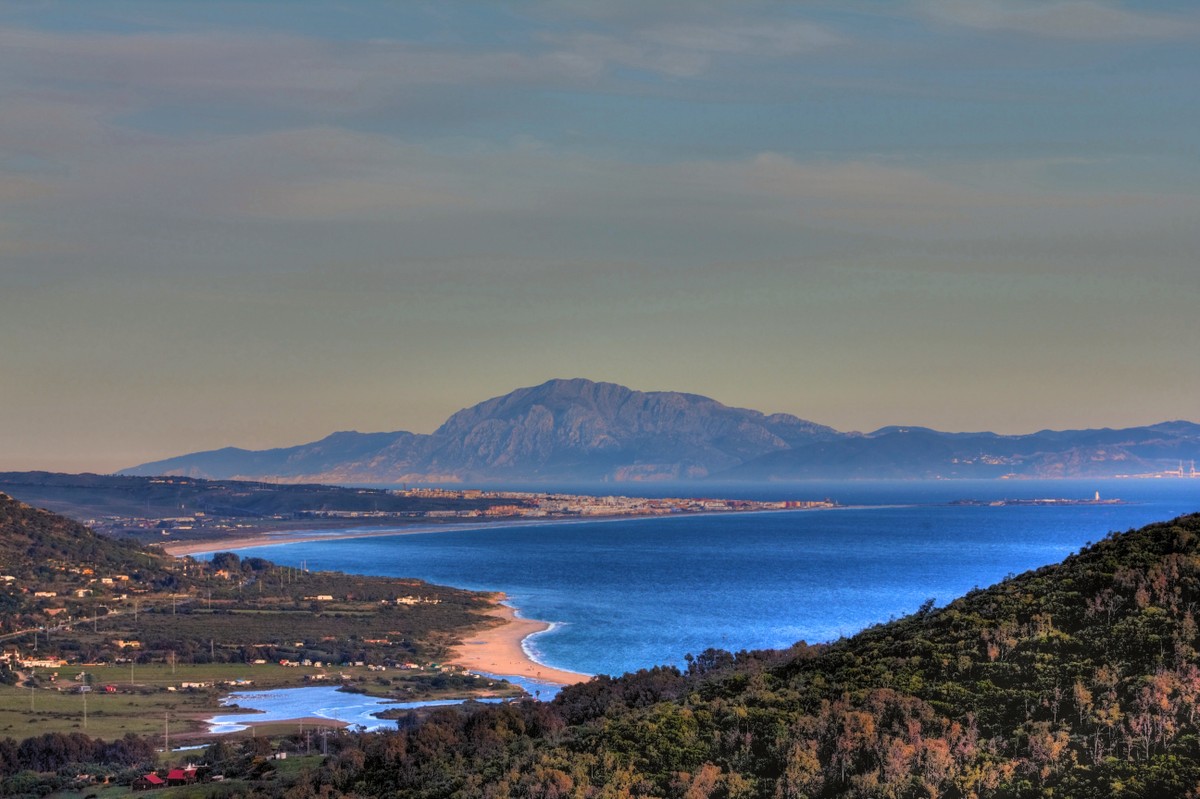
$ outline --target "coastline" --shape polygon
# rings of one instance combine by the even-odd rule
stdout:
[[[552,667],[537,661],[526,648],[527,639],[554,628],[551,622],[522,618],[514,607],[504,604],[506,596],[499,592],[492,595],[493,605],[485,614],[496,620],[495,624],[477,631],[452,648],[447,662],[477,673],[503,678],[512,677],[561,687],[587,681],[594,675]],[[202,540],[160,545],[168,555],[179,557],[297,543],[473,530],[534,526],[548,524],[591,524],[622,521],[675,519],[695,516],[728,515],[727,512],[698,512],[685,514],[659,515],[622,515],[591,517],[580,519],[511,520],[498,522],[404,526],[400,527],[367,527],[312,531],[263,531],[236,538]],[[739,515],[790,513],[800,509],[732,511]]]
[[[212,553],[299,543],[311,543],[334,540],[373,537],[383,537],[442,532],[454,529],[471,529],[465,526],[415,527],[408,529],[383,529],[367,527],[326,532],[316,535],[300,531],[262,532],[234,538],[214,539],[162,544],[156,543],[166,554],[175,557],[184,557]]]
[[[488,613],[500,623],[479,631],[454,647],[448,662],[476,672],[482,672],[503,677],[514,676],[562,686],[588,681],[592,675],[556,668],[540,663],[531,657],[524,645],[527,638],[550,629],[552,625],[547,622],[519,617],[513,607],[503,604],[504,594],[495,594],[495,603]]]
[[[489,596],[493,604],[486,613],[495,622],[471,635],[453,647],[446,662],[488,676],[507,679],[521,685],[529,695],[539,698],[544,693],[551,697],[559,688],[589,680],[592,675],[551,667],[536,661],[524,647],[525,639],[552,628],[552,623],[522,618],[512,606],[503,604],[506,598],[502,592]],[[401,708],[455,705],[478,697],[470,696],[424,701],[402,702],[346,693],[344,701],[351,706],[361,703],[372,707],[356,723],[343,716],[328,716],[304,706],[293,706],[281,711],[264,709],[259,702],[250,702],[246,708],[239,703],[222,714],[202,713],[193,715],[190,720],[194,728],[185,736],[190,740],[204,740],[245,731],[253,735],[258,728],[289,728],[298,725],[302,728],[346,728],[361,724],[371,727],[380,723],[375,711]],[[300,688],[280,688],[251,693],[282,694],[319,690],[338,691],[337,686],[323,685]],[[238,696],[238,691],[229,694],[227,698]],[[329,711],[328,700],[321,707]],[[481,699],[494,702],[499,699]]]
[[[175,542],[153,542],[168,555],[177,557],[272,546],[361,538],[384,537],[554,525],[592,524],[625,521],[661,521],[704,516],[745,515],[806,512],[849,509],[856,506],[838,506],[834,508],[705,511],[682,514],[592,516],[581,518],[516,519],[512,520],[383,527],[368,525],[338,529],[287,530],[254,532],[238,537]]]
[[[176,543],[159,544],[167,555],[181,557],[225,551],[303,543],[316,543],[335,540],[486,530],[554,524],[587,524],[639,519],[661,519],[665,516],[602,516],[583,519],[530,519],[442,524],[424,524],[382,527],[368,525],[335,529],[261,531],[234,538],[200,540]]]
[[[501,591],[493,594],[493,607],[486,612],[499,623],[480,630],[453,647],[447,662],[473,671],[503,678],[513,677],[560,686],[572,685],[589,680],[594,675],[557,668],[541,663],[531,656],[525,645],[529,638],[552,629],[553,623],[520,617],[515,608],[504,603],[506,597]],[[504,522],[428,525],[394,528],[363,527],[321,531],[315,535],[308,531],[256,532],[243,537],[160,545],[169,556],[182,557],[219,552],[298,543],[374,537],[382,537],[555,524],[588,524],[636,520],[650,521],[695,516],[726,515],[718,512],[701,512],[682,515],[656,516],[638,516],[618,515],[569,520],[513,520]],[[734,511],[739,514],[788,513],[798,509]]]

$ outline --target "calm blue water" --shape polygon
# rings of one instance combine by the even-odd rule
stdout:
[[[317,541],[245,550],[277,562],[327,570],[411,577],[471,589],[504,591],[523,615],[556,623],[553,629],[526,642],[536,657],[549,665],[591,673],[617,673],[664,663],[683,664],[685,655],[713,646],[732,650],[787,646],[798,640],[827,641],[913,611],[928,597],[942,605],[976,587],[985,587],[1013,574],[1057,561],[1112,532],[1200,510],[1200,480],[1127,481],[957,481],[775,485],[751,491],[743,486],[704,490],[709,496],[810,499],[829,497],[841,503],[867,506],[834,510],[535,525],[377,538]],[[952,500],[1053,497],[1090,498],[1095,491],[1129,501],[1117,506],[1024,507],[953,506]]]
[[[235,692],[224,698],[221,703],[227,706],[236,705],[244,710],[255,710],[254,714],[240,713],[214,716],[208,720],[210,733],[226,733],[245,730],[248,723],[293,720],[312,717],[338,721],[361,727],[365,730],[395,729],[396,721],[378,719],[374,714],[391,709],[406,709],[463,704],[463,700],[426,700],[418,702],[395,702],[382,698],[344,692],[333,686],[315,686],[313,687]],[[478,701],[495,702],[500,701],[485,699]]]

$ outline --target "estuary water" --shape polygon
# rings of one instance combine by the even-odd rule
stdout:
[[[544,664],[582,672],[616,674],[660,664],[684,665],[684,655],[715,647],[732,650],[785,647],[797,641],[825,642],[914,611],[930,597],[940,606],[976,587],[986,587],[1010,575],[1053,563],[1108,534],[1200,510],[1200,479],[1101,481],[982,481],[805,483],[756,487],[702,487],[707,496],[771,499],[832,499],[845,506],[838,509],[539,524],[355,539],[306,541],[243,551],[281,563],[354,573],[412,577],[462,588],[505,592],[522,615],[554,623],[550,630],[525,641],[528,652]],[[1095,491],[1124,503],[1047,506],[985,504],[1003,499],[1093,498]],[[658,490],[663,495],[697,495],[698,486]],[[984,504],[955,504],[972,499]]]
[[[314,687],[234,692],[222,700],[223,705],[236,707],[253,713],[234,713],[214,716],[208,720],[209,731],[220,734],[245,730],[248,723],[275,722],[289,720],[313,719],[309,726],[320,726],[320,720],[342,722],[365,731],[395,729],[395,722],[382,720],[374,714],[391,709],[399,710],[464,704],[462,700],[425,700],[417,702],[395,702],[377,697],[345,692],[334,686],[314,686]],[[484,699],[484,703],[500,701]]]

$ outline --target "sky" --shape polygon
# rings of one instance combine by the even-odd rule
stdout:
[[[1183,0],[929,0],[460,2],[140,0],[13,0],[0,8],[0,470],[109,471],[164,457],[230,445],[261,449],[308,442],[337,430],[430,432],[455,410],[550,378],[587,377],[640,389],[696,392],[730,404],[865,432],[889,424],[1021,434],[1045,428],[1121,427],[1200,415],[1200,9]]]

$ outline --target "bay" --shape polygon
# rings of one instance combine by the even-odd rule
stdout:
[[[1200,480],[1150,481],[979,481],[815,483],[761,486],[704,486],[707,496],[767,499],[833,499],[848,507],[835,510],[693,516],[589,522],[545,523],[371,538],[315,540],[243,551],[281,563],[354,573],[412,577],[475,590],[504,591],[522,615],[554,623],[550,630],[525,641],[530,654],[547,665],[591,673],[616,674],[660,664],[684,665],[685,655],[713,647],[733,650],[786,647],[799,640],[825,642],[915,610],[929,598],[941,606],[976,587],[986,587],[1010,575],[1055,562],[1110,533],[1200,510]],[[1092,497],[1095,491],[1126,501],[1115,505],[963,505],[954,501]],[[653,488],[658,495],[696,495],[695,485]]]

